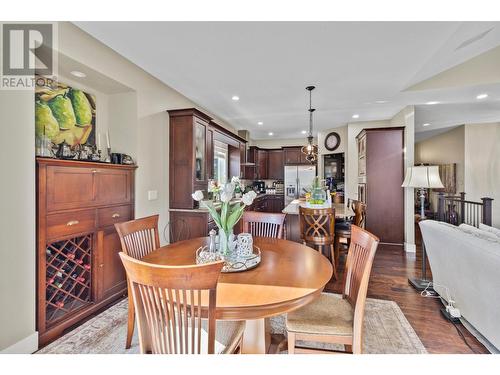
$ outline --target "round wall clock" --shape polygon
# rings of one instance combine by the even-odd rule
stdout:
[[[335,150],[339,147],[340,143],[340,138],[339,134],[335,132],[331,132],[326,136],[324,144],[326,149],[330,151],[334,151]]]

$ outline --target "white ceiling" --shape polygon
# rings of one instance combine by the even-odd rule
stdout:
[[[344,125],[348,122],[388,119],[408,104],[418,105],[417,132],[433,130],[466,122],[480,122],[485,118],[494,121],[500,121],[500,84],[430,90],[404,91],[409,87],[480,54],[500,44],[500,23],[484,22],[75,22],[78,26],[154,76],[239,129],[249,129],[253,139],[267,139],[271,130],[276,138],[302,138],[301,131],[307,129],[308,117],[308,99],[305,87],[313,83],[317,88],[313,93],[313,105],[316,109],[314,124],[316,131]],[[490,97],[478,103],[475,97],[486,89]],[[420,106],[429,101],[439,101],[446,104]],[[231,100],[233,94],[241,97],[237,103]],[[426,122],[432,123],[432,129],[421,127]],[[360,114],[359,119],[353,121],[352,114]],[[258,120],[265,123],[261,126],[257,125]]]

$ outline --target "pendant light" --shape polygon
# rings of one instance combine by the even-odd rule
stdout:
[[[310,101],[309,106],[309,131],[307,139],[307,144],[301,148],[302,153],[306,155],[306,160],[312,164],[316,162],[318,154],[318,149],[317,145],[314,145],[313,140],[313,112],[316,110],[312,106],[312,92],[315,88],[315,86],[309,86],[305,89],[309,91],[309,97]]]

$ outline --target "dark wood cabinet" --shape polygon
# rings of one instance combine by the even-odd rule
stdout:
[[[358,198],[367,204],[366,223],[366,229],[380,238],[381,242],[399,244],[404,244],[404,191],[401,185],[404,178],[404,128],[400,127],[386,128],[365,129],[357,136],[358,150]]]
[[[276,180],[283,180],[284,176],[284,151],[280,149],[276,150],[267,150],[268,156],[268,178]]]
[[[257,154],[257,171],[258,179],[262,180],[267,179],[268,179],[268,154],[267,150],[258,149]]]
[[[306,155],[301,151],[302,147],[298,146],[294,146],[292,147],[283,147],[284,157],[284,165],[310,165],[311,163],[306,160]]]
[[[169,196],[171,208],[195,208],[196,203],[191,196],[192,192],[196,190],[203,190],[206,194],[208,180],[212,173],[212,143],[211,139],[213,135],[210,131],[209,127],[210,117],[195,109],[186,109],[168,111],[170,117],[169,144],[170,148],[169,155],[169,165],[170,171],[169,176]]]
[[[283,147],[284,157],[284,164],[287,165],[296,165],[301,163],[301,155],[300,157],[301,152],[299,147],[285,147],[284,149]]]
[[[103,307],[126,294],[126,282],[125,273],[118,254],[121,250],[119,238],[114,228],[115,223],[134,219],[134,174],[135,166],[131,166],[37,158],[37,328],[41,346],[61,335],[64,329],[80,322],[85,318]]]

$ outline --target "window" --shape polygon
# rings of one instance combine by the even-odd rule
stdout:
[[[228,145],[219,141],[215,140],[214,143],[214,180],[221,184],[226,184],[228,177]]]

